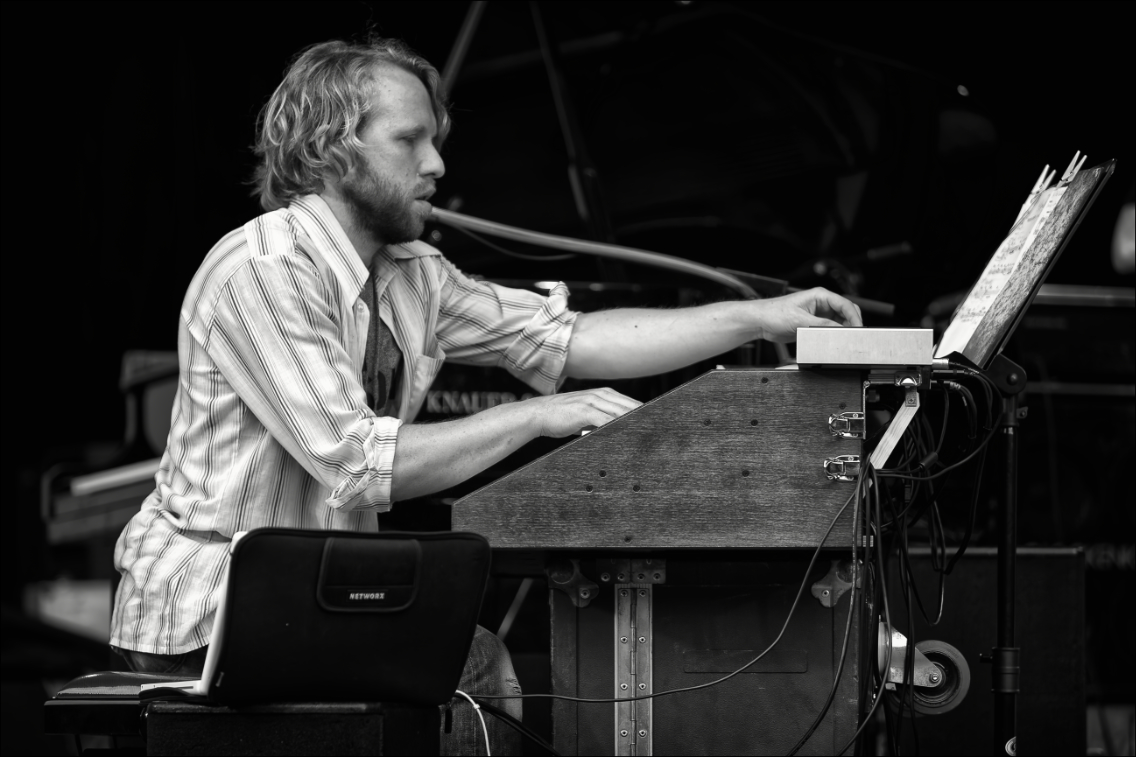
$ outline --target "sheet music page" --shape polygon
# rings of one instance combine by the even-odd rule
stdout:
[[[1039,194],[1028,210],[1017,222],[995,252],[981,276],[952,320],[942,338],[934,356],[939,359],[956,352],[962,354],[986,316],[1015,276],[1025,253],[1031,246],[1045,221],[1052,213],[1067,187],[1059,185]]]

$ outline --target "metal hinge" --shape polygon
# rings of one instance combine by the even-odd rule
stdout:
[[[851,482],[857,479],[861,470],[860,455],[842,455],[835,458],[825,459],[824,464],[825,473],[828,479],[840,481]]]
[[[865,438],[865,413],[856,411],[850,411],[831,415],[829,419],[829,429],[833,436],[845,438]]]

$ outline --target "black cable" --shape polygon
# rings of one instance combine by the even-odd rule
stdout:
[[[937,571],[939,578],[939,591],[938,611],[934,622],[930,619],[923,604],[918,588],[915,584],[910,562],[909,549],[907,538],[907,529],[903,530],[902,565],[906,579],[911,582],[912,591],[924,620],[928,625],[933,627],[938,625],[942,618],[945,600],[945,578],[949,571]]]
[[[772,650],[781,640],[795,612],[817,559],[834,527],[856,495],[857,486],[833,518],[813,553],[797,593],[779,633],[772,643],[758,655],[745,665],[715,681],[638,696],[621,698],[585,698],[551,694],[482,695],[482,698],[494,700],[501,699],[548,698],[584,703],[616,703],[647,700],[669,695],[708,688],[732,679],[756,663]]]
[[[953,382],[957,387],[958,391],[962,397],[967,410],[969,439],[976,439],[978,424],[978,410],[976,402],[973,395],[967,387],[957,382]]]
[[[904,595],[907,617],[907,651],[903,682],[907,696],[911,723],[911,730],[915,747],[915,754],[919,755],[919,743],[916,725],[914,678],[915,647],[916,641],[914,629],[914,615],[910,599],[910,595],[913,581],[910,575],[904,585]],[[899,718],[900,736],[902,736],[902,706],[899,711]],[[906,528],[903,532],[906,536]]]
[[[937,504],[933,504],[929,510],[927,520],[929,528],[931,566],[936,570],[943,570],[945,566],[945,555],[946,551],[945,534]]]
[[[882,569],[882,561],[879,556],[880,551],[876,549],[876,558],[879,568],[879,582],[886,626],[888,630],[886,637],[886,644],[887,650],[880,682],[871,708],[849,741],[835,754],[841,755],[855,744],[863,730],[872,719],[879,705],[883,698],[891,662],[893,649],[890,630],[891,624],[885,580]],[[869,466],[868,471],[875,481],[877,475]],[[878,494],[878,482],[873,487]],[[878,508],[878,495],[875,501]]]
[[[934,491],[930,482],[921,478],[916,478],[909,502],[899,513],[894,515],[893,520],[883,525],[885,529],[893,527],[910,512],[914,509],[914,514],[908,519],[911,524],[917,523],[929,506],[935,503]],[[931,493],[926,502],[920,510],[919,496],[925,483]],[[903,467],[893,469],[880,469],[875,472],[885,477],[893,473],[903,473]],[[904,528],[908,527],[909,523],[904,522]]]
[[[523,736],[529,739],[546,752],[556,757],[560,757],[560,753],[550,744],[526,726],[519,720],[506,711],[481,699],[480,695],[472,697],[478,701],[479,706],[485,711],[493,715],[510,727],[517,731]]]
[[[936,453],[940,453],[945,439],[948,422],[950,403],[950,394],[948,388],[944,387],[943,391],[944,405],[942,425],[938,442],[936,449]]]
[[[972,506],[963,539],[958,549],[947,565],[945,572],[949,574],[966,551],[972,537],[974,525],[977,515],[978,501],[986,455],[984,450],[977,466],[973,488]]]
[[[912,475],[895,472],[885,472],[881,471],[879,475],[884,477],[906,479],[920,481],[928,481],[936,479],[960,467],[968,462],[985,449],[989,443],[998,432],[998,427],[989,430],[988,434],[978,447],[962,459],[950,465],[935,473],[924,476]]]
[[[834,677],[834,681],[824,704],[808,730],[798,741],[787,754],[790,757],[797,754],[799,750],[811,737],[829,710],[837,692],[844,668],[850,635],[852,619],[855,614],[857,593],[857,580],[854,574],[850,595],[848,616],[844,633],[838,667]],[[855,546],[856,534],[856,512],[853,516],[854,528],[853,557],[853,566],[856,561]],[[861,478],[861,482],[857,483],[858,492],[866,478]]]
[[[881,510],[883,502],[881,490],[873,501],[874,505],[872,512],[874,516],[874,521],[870,526],[876,530],[879,547],[877,551],[877,559],[880,563],[881,590],[886,592],[889,582],[891,548],[885,538],[881,528],[882,516]],[[900,751],[899,744],[901,717],[895,717],[901,714],[901,709],[896,713],[892,713],[885,702],[884,715],[889,750],[891,754],[898,755]],[[912,428],[912,444],[917,447],[922,447],[922,442],[918,434],[918,424]],[[885,625],[890,641],[892,632],[892,625],[890,621]],[[890,681],[890,664],[885,671]],[[885,595],[887,601],[890,602],[890,597]],[[882,696],[887,697],[885,684],[885,692]],[[873,472],[869,475],[879,475]]]

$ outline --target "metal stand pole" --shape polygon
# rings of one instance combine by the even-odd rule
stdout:
[[[443,70],[442,77],[445,88],[448,93],[452,92],[456,80],[461,68],[486,6],[486,0],[474,0],[468,10],[460,31],[452,47]]]
[[[1018,397],[1012,395],[1005,398],[1005,408],[1001,424],[1005,442],[1006,479],[1005,486],[1005,499],[999,514],[997,644],[993,652],[993,689],[995,701],[995,726],[996,754],[1016,755],[1017,700],[1019,685],[1019,665],[1020,649],[1016,647],[1015,618],[1015,587],[1017,532],[1017,513]]]
[[[992,652],[992,690],[994,694],[994,741],[992,754],[1016,756],[1017,701],[1020,684],[1020,649],[1016,645],[1015,623],[1018,472],[1018,430],[1025,413],[1019,402],[1019,395],[1026,383],[1025,370],[999,354],[987,373],[1000,388],[1004,403],[1000,425],[1004,440],[1005,466],[1005,482],[1004,499],[998,515],[998,553],[997,640]]]

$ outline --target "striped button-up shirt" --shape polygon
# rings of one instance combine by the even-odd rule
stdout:
[[[114,560],[122,578],[115,600],[111,637],[112,645],[149,653],[178,654],[207,645],[233,534],[263,526],[364,531],[377,529],[374,513],[390,507],[392,470],[400,423],[414,419],[443,360],[504,368],[542,393],[553,393],[559,384],[576,315],[567,308],[568,291],[561,283],[547,297],[469,279],[430,245],[418,242],[382,248],[377,272],[378,314],[392,332],[405,361],[400,380],[398,418],[376,416],[367,405],[361,374],[371,313],[360,295],[369,272],[325,202],[312,194],[254,220],[224,237],[207,255],[186,294],[178,323],[179,381],[168,442],[156,478],[156,487],[118,539]]]

